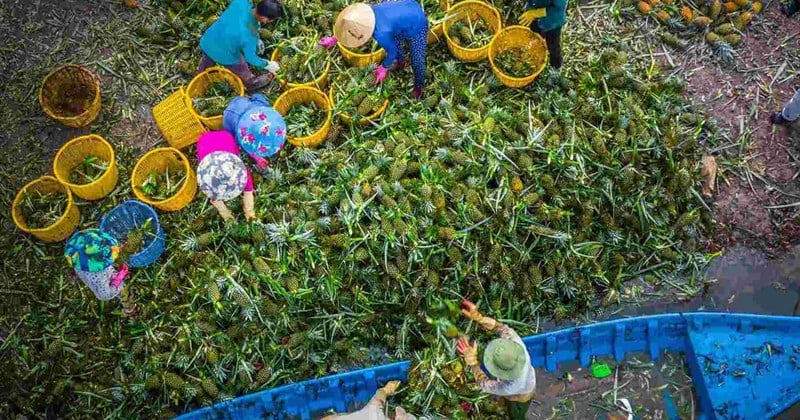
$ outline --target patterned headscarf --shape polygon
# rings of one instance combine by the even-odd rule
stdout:
[[[87,272],[97,272],[102,271],[112,265],[118,254],[119,250],[118,242],[110,235],[97,229],[90,229],[77,232],[70,237],[65,247],[65,256],[69,265],[77,270]]]
[[[240,195],[244,190],[247,180],[247,171],[245,166],[240,157],[232,153],[222,151],[218,151],[209,154],[202,159],[197,169],[197,178],[200,189],[212,200],[219,200],[226,201],[234,198]]]
[[[263,157],[269,157],[279,152],[286,140],[287,130],[285,122],[282,116],[271,107],[263,106],[249,108],[239,119],[236,132],[236,137],[239,144],[246,153],[253,154]]]

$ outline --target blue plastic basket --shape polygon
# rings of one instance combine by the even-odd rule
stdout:
[[[159,222],[157,214],[153,208],[146,204],[136,200],[129,200],[115,207],[104,216],[100,225],[100,230],[108,233],[122,243],[126,239],[128,234],[139,226],[145,223],[148,219],[152,219],[151,223],[156,233],[155,236],[145,235],[145,242],[140,251],[129,258],[128,263],[129,267],[145,267],[155,262],[163,252],[165,248],[165,234]]]

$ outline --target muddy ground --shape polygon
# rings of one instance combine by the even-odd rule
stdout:
[[[718,159],[721,169],[718,180],[718,192],[711,203],[720,234],[713,240],[712,248],[721,249],[737,243],[759,248],[773,257],[780,255],[800,240],[800,179],[800,127],[785,128],[773,126],[769,116],[782,107],[800,86],[800,20],[788,18],[778,11],[779,2],[770,2],[746,33],[732,63],[726,64],[714,59],[711,48],[706,45],[693,45],[683,52],[670,49],[661,49],[660,63],[686,77],[689,84],[687,94],[720,128],[718,145],[710,150]],[[769,207],[791,205],[785,208]]]

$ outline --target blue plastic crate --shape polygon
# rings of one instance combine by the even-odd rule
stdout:
[[[158,216],[154,209],[145,203],[135,200],[129,200],[117,206],[107,213],[101,221],[100,230],[108,233],[122,243],[130,232],[145,223],[148,219],[152,219],[151,224],[156,233],[152,235],[145,235],[145,241],[140,251],[130,257],[127,264],[134,268],[147,266],[155,262],[164,251],[166,236],[164,231],[159,222]]]

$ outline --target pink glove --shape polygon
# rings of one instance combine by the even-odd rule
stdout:
[[[337,37],[333,36],[326,36],[328,37],[324,37],[319,41],[318,45],[322,46],[329,50],[335,46],[338,42],[338,41]]]
[[[384,81],[388,74],[388,69],[383,66],[384,65],[380,65],[374,70],[373,71],[374,76],[375,74],[376,81],[376,85],[381,83]]]
[[[129,273],[129,269],[126,263],[119,270],[116,276],[110,281],[110,285],[115,288],[119,288],[122,283]]]
[[[253,158],[259,170],[264,171],[268,166],[268,161],[262,157],[255,155],[250,156]]]

